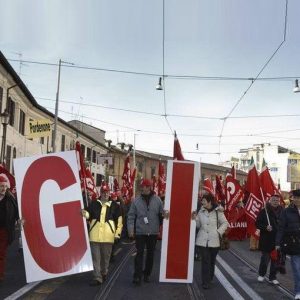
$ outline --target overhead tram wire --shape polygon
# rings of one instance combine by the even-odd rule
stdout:
[[[167,117],[166,98],[166,94],[165,75],[165,0],[163,0],[162,3],[162,21],[163,25],[162,36],[162,71],[163,89],[163,93],[164,111],[164,117],[167,124],[172,134],[174,134],[174,130],[173,130]]]
[[[165,117],[165,114],[151,112],[145,111],[140,111],[122,108],[101,105],[88,103],[69,100],[60,100],[60,102],[64,103],[75,104],[92,107],[96,107],[104,109],[120,111],[129,112],[140,114],[151,115],[156,116]],[[277,115],[255,115],[235,116],[231,116],[226,119],[238,119],[259,118],[273,118],[294,117],[300,117],[300,114],[281,114]],[[224,120],[224,117],[201,116],[199,115],[190,115],[176,114],[168,113],[167,116],[169,117],[190,118],[200,119],[217,120]],[[36,97],[34,98],[39,99],[47,101],[51,101],[55,102],[55,99],[48,98],[44,97]]]
[[[100,119],[95,118],[88,116],[83,115],[80,117],[93,121],[98,121],[98,122],[123,128],[128,129],[129,129],[131,133],[132,131],[141,132],[147,134],[147,133],[151,134],[155,134],[173,136],[173,131],[172,133],[155,131],[141,129],[128,126],[116,123],[110,122]],[[283,139],[283,141],[290,140],[296,140],[300,139],[300,138],[294,138],[296,137],[291,138],[283,137],[271,136],[267,136],[261,135],[265,133],[261,133],[257,134],[244,134],[226,135],[222,136],[225,138],[242,137],[253,137],[268,138]],[[220,136],[216,135],[196,134],[180,133],[181,136],[192,137],[213,138],[217,138]],[[73,115],[73,113],[69,111],[65,111],[60,109],[58,111],[66,114]],[[54,108],[52,107],[44,107],[50,110],[54,110]],[[236,145],[234,144],[224,144],[227,145]],[[248,143],[243,143],[246,144]]]
[[[284,26],[283,39],[279,45],[272,54],[267,61],[260,70],[256,76],[251,82],[247,89],[246,89],[242,95],[238,100],[230,111],[228,115],[224,118],[223,123],[223,127],[222,125],[219,141],[219,152],[221,152],[221,142],[224,129],[226,121],[241,102],[256,81],[257,79],[265,69],[274,57],[285,42],[286,40],[287,22],[288,0],[285,0],[285,11]]]
[[[200,80],[223,81],[265,81],[290,81],[300,77],[300,75],[288,76],[266,77],[252,78],[254,77],[241,77],[219,76],[212,76],[190,75],[184,75],[164,74],[164,77],[169,79],[196,80]],[[122,70],[118,69],[114,69],[104,68],[92,66],[84,66],[76,64],[72,65],[66,65],[62,64],[62,67],[77,69],[90,70],[95,71],[108,72],[128,74],[136,75],[158,77],[162,75],[158,73],[141,72]],[[56,63],[44,62],[32,60],[9,59],[9,57],[8,61],[22,63],[50,66],[56,67],[59,65]]]

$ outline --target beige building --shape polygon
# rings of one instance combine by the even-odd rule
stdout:
[[[2,144],[6,142],[4,161],[8,169],[12,172],[12,160],[17,157],[23,157],[48,153],[52,152],[52,139],[53,133],[52,128],[49,136],[30,138],[28,135],[29,131],[28,126],[30,120],[43,120],[48,119],[53,127],[54,119],[54,114],[38,104],[33,96],[17,74],[1,52],[0,53],[0,110],[2,114],[6,109],[9,115],[9,122],[7,126],[7,132],[5,140],[3,137],[3,117],[1,117],[0,134]],[[91,170],[96,179],[100,182],[105,174],[105,165],[100,165],[96,163],[96,159],[97,153],[106,153],[108,149],[104,143],[104,139],[95,139],[82,130],[58,117],[56,146],[58,151],[65,151],[74,149],[76,140],[81,143],[84,156],[91,166]]]

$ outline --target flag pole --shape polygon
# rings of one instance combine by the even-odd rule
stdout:
[[[135,150],[136,144],[136,135],[134,132],[134,139],[133,154],[133,166],[135,169],[136,165],[136,148]],[[133,185],[133,198],[135,198],[135,179],[136,175],[134,178]]]

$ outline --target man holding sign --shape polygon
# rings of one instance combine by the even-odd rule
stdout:
[[[13,195],[7,190],[8,186],[7,179],[2,175],[0,175],[0,283],[4,278],[4,274],[6,255],[8,245],[14,240],[15,232],[15,222],[19,219],[17,205],[16,201]]]

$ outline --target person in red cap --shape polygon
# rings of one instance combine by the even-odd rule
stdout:
[[[153,264],[155,247],[160,226],[163,216],[163,205],[161,200],[152,190],[152,182],[148,179],[143,179],[141,183],[141,195],[137,197],[132,203],[128,214],[127,221],[128,234],[131,239],[135,236],[137,253],[135,259],[135,266],[133,282],[135,284],[140,285],[142,276],[143,274],[145,282],[149,282]],[[145,245],[147,249],[146,264],[143,271],[143,258]]]
[[[7,178],[0,174],[0,282],[3,281],[4,277],[5,266],[7,249],[10,244],[11,244],[15,237],[15,224],[19,217],[17,205],[16,201],[14,197],[8,189],[8,185]]]
[[[91,286],[99,285],[106,280],[112,248],[115,239],[119,239],[122,231],[122,217],[119,205],[109,199],[110,191],[108,184],[101,187],[101,198],[91,202],[89,206],[86,210],[82,210],[82,214],[90,223],[89,233],[93,264],[94,268],[93,279],[90,283]]]
[[[262,254],[259,269],[259,275],[257,280],[260,282],[264,281],[268,266],[270,262],[269,280],[275,285],[279,285],[279,281],[276,278],[277,269],[276,266],[276,260],[271,260],[271,254],[274,249],[275,251],[275,244],[276,236],[279,224],[279,220],[281,213],[283,209],[280,205],[280,195],[275,193],[271,197],[269,201],[266,205],[260,212],[257,217],[256,223],[256,227],[260,230],[259,245],[259,249],[261,250]]]

